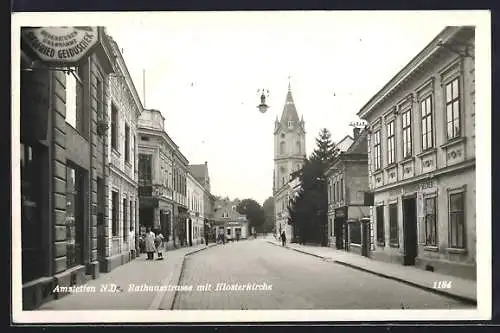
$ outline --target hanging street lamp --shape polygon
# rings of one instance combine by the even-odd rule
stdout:
[[[269,107],[266,103],[266,98],[269,97],[269,90],[267,89],[259,89],[256,94],[260,94],[260,103],[257,107],[261,113],[265,113],[268,109]]]

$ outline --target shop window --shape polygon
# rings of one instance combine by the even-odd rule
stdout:
[[[389,229],[390,236],[389,234],[390,240],[390,245],[394,246],[398,246],[399,244],[399,240],[398,219],[398,214],[397,207],[398,207],[397,203],[394,203],[389,205],[389,215],[390,231]]]
[[[436,213],[436,198],[435,197],[429,198],[424,199],[425,221],[425,245],[430,246],[437,246],[437,236]]]
[[[135,219],[133,207],[133,201],[131,200],[129,201],[130,213],[130,232],[133,232],[134,230],[134,225]]]
[[[112,213],[112,236],[118,236],[119,224],[118,216],[119,202],[118,192],[116,191],[112,191],[112,200],[111,207]]]
[[[43,260],[41,260],[43,254],[41,237],[42,233],[40,215],[40,177],[40,149],[30,145],[21,143],[20,148],[21,161],[20,165],[21,169],[21,219],[22,249],[22,282],[27,282],[39,277],[43,276],[44,272]]]
[[[349,231],[350,243],[354,244],[361,245],[361,225],[359,221],[354,221],[356,222],[351,222],[347,225],[349,225]]]
[[[67,253],[67,267],[70,268],[83,263],[83,238],[84,230],[83,226],[84,220],[84,193],[83,189],[84,179],[84,172],[80,169],[69,164],[66,166],[66,231]]]
[[[464,207],[464,192],[458,193],[451,193],[449,196],[449,247],[454,248],[465,249],[465,230]]]
[[[227,235],[230,236],[231,234],[231,229],[227,229]]]
[[[376,222],[377,238],[377,242],[379,246],[385,246],[385,239],[384,210],[384,206],[377,206],[376,209]]]
[[[125,198],[124,197],[122,206],[123,212],[122,214],[123,218],[123,239],[125,242],[128,238],[128,229],[129,229],[128,225],[128,221],[127,217],[128,213],[127,199]]]

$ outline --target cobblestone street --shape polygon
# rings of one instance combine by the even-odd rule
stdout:
[[[397,282],[307,255],[281,248],[261,240],[251,240],[220,245],[190,256],[186,258],[180,284],[185,285],[193,285],[193,292],[178,292],[174,302],[174,309],[328,309],[414,309],[434,309],[467,308],[468,306],[457,301]],[[242,291],[215,291],[218,283],[235,284],[263,284],[272,285],[272,290]],[[196,291],[196,285],[212,285],[212,291]]]

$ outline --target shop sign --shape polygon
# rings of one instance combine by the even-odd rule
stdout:
[[[49,27],[27,28],[22,28],[21,35],[23,39],[41,60],[49,63],[62,64],[76,64],[89,54],[89,52],[99,41],[98,27],[89,27],[81,26],[75,27],[61,26],[59,27]]]

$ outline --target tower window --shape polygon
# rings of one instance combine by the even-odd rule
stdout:
[[[285,134],[283,132],[281,135],[281,138],[285,138]]]
[[[286,149],[285,143],[286,142],[282,141],[280,143],[280,154],[284,154],[285,152],[285,147]]]

